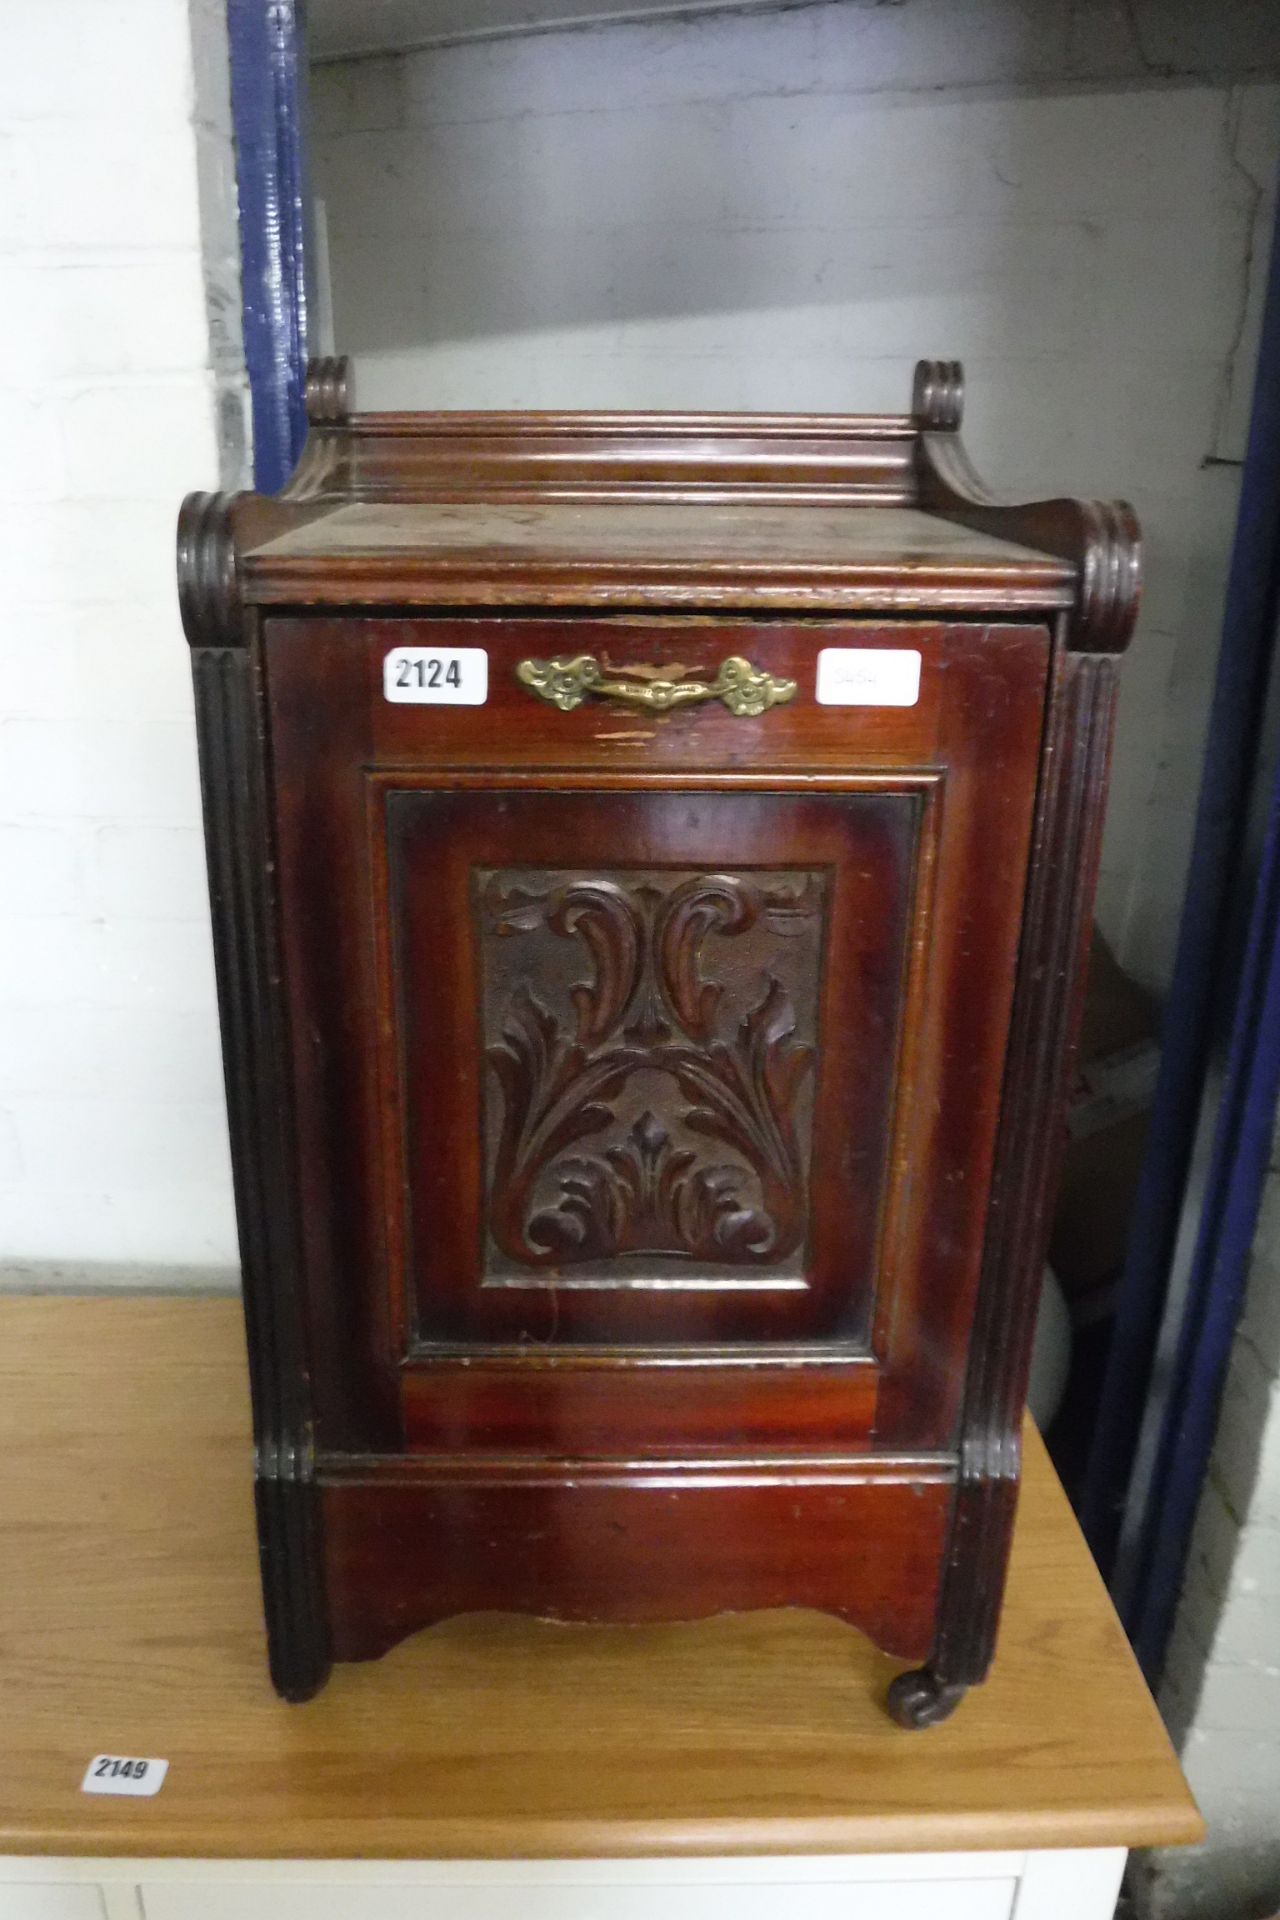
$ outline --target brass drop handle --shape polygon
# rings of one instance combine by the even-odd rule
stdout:
[[[737,717],[756,717],[773,706],[790,702],[796,694],[796,681],[770,675],[738,655],[724,659],[712,681],[684,678],[688,670],[679,665],[657,669],[641,666],[613,667],[589,654],[545,660],[523,659],[515,669],[517,679],[537,697],[568,713],[590,696],[622,700],[651,712],[668,712],[676,707],[717,698]]]

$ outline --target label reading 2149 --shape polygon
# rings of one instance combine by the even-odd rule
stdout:
[[[160,1790],[169,1766],[168,1759],[144,1758],[118,1755],[98,1754],[90,1761],[81,1784],[84,1793],[151,1797]]]
[[[383,662],[383,688],[385,700],[395,703],[453,705],[482,705],[487,701],[488,667],[487,651],[481,648],[438,648],[405,646],[389,650]]]

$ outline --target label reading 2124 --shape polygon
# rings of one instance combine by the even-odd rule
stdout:
[[[438,648],[403,646],[388,651],[383,664],[383,688],[385,700],[395,703],[456,705],[482,705],[487,701],[488,667],[487,651],[481,648]]]

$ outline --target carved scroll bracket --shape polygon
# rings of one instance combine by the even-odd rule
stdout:
[[[1069,642],[1073,652],[1111,655],[1125,650],[1136,622],[1141,592],[1141,535],[1135,514],[1129,503],[1063,497],[1024,503],[1002,503],[987,490],[970,463],[957,434],[963,403],[963,373],[959,362],[920,361],[916,373],[912,412],[919,430],[917,469],[920,505],[938,516],[998,538],[1034,548],[1072,562],[1077,572],[1077,599],[1069,617]]]
[[[195,492],[185,498],[180,509],[177,532],[177,570],[180,613],[188,642],[193,646],[233,646],[243,643],[243,613],[233,528],[233,510],[239,495],[222,492]]]
[[[340,425],[348,421],[352,408],[352,381],[350,361],[346,355],[317,357],[310,359],[307,365],[304,390],[307,419],[313,426]]]
[[[196,492],[185,497],[178,517],[176,562],[180,611],[185,634],[191,646],[243,646],[248,638],[240,557],[258,544],[323,513],[341,486],[344,434],[315,430],[309,434],[299,464],[284,491],[272,497],[250,492]]]
[[[914,375],[912,401],[912,417],[921,432],[958,431],[962,421],[964,397],[964,378],[962,364],[957,360],[922,360],[917,362]]]

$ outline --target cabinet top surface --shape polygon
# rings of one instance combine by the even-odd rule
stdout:
[[[1064,560],[910,507],[638,500],[626,502],[357,502],[336,506],[245,551],[246,597],[266,603],[360,600],[620,603],[626,600],[686,604],[904,608],[1051,609],[1073,603],[1075,569]]]
[[[309,432],[295,471],[279,494],[189,494],[178,522],[178,570],[184,627],[191,644],[244,644],[246,605],[329,608],[584,608],[797,614],[926,612],[984,616],[1065,613],[1064,634],[1074,651],[1118,653],[1129,643],[1142,581],[1138,523],[1126,502],[1059,497],[1002,503],[981,484],[960,443],[963,373],[956,361],[920,361],[915,372],[910,413],[898,415],[786,415],[631,412],[353,413],[349,363],[332,357],[312,363],[305,383]]]
[[[12,1853],[403,1858],[819,1852],[1183,1844],[1203,1831],[1162,1727],[1039,1442],[1031,1431],[1000,1651],[992,1677],[946,1726],[910,1735],[891,1726],[880,1703],[895,1664],[838,1621],[803,1611],[727,1616],[679,1627],[565,1628],[503,1615],[471,1615],[425,1632],[372,1665],[342,1668],[307,1707],[278,1703],[266,1679],[253,1523],[247,1374],[238,1304],[230,1299],[0,1300],[0,1423],[7,1466],[0,1480],[0,1687],[5,1703],[0,1752],[6,1780],[0,1850]],[[170,1759],[169,1774],[155,1799],[87,1797],[78,1790],[89,1757],[103,1751]]]

